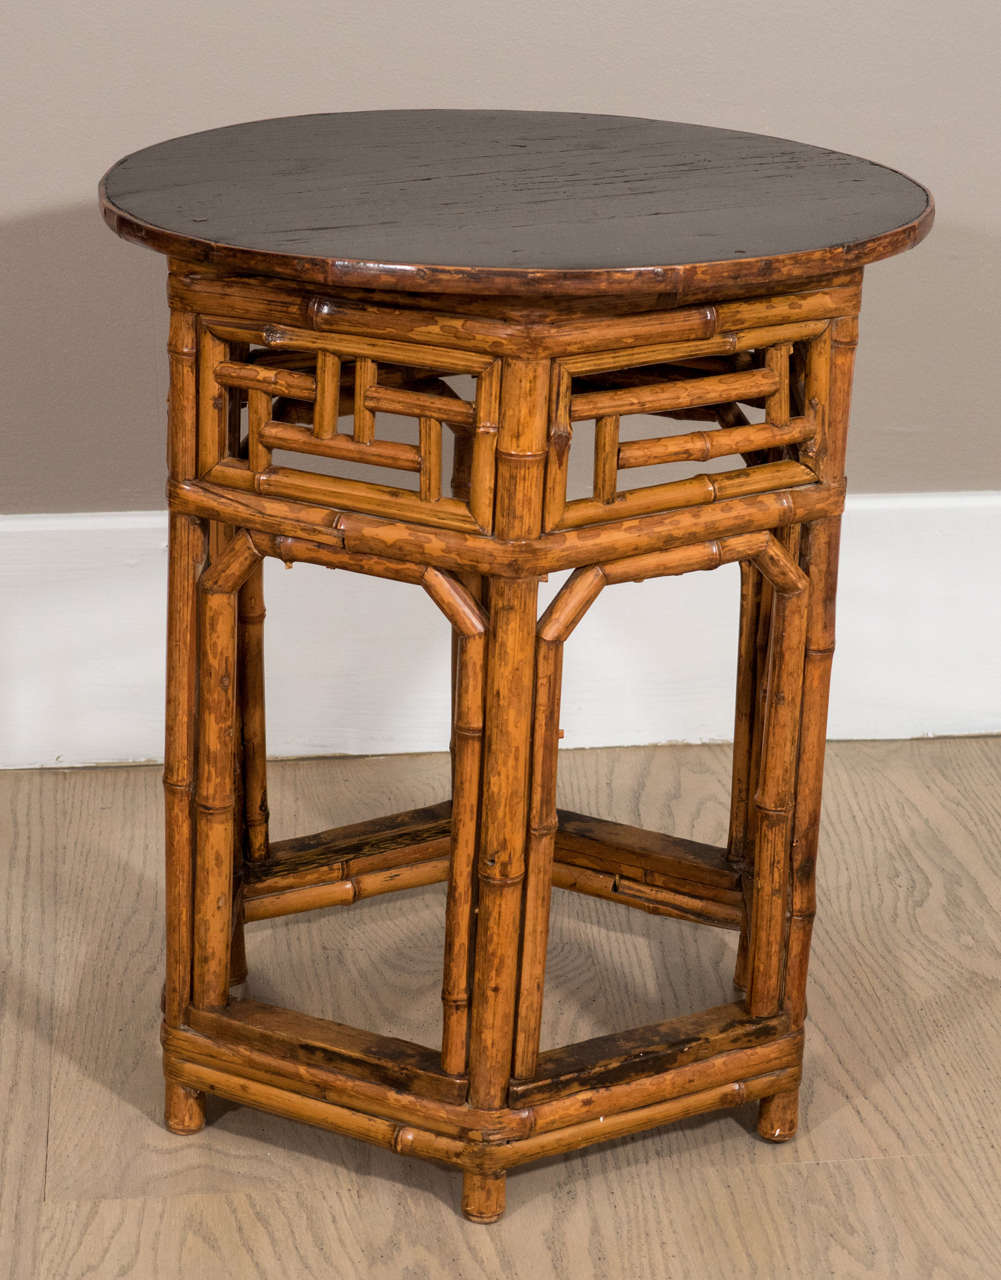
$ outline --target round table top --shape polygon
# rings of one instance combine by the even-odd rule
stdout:
[[[926,189],[898,172],[861,158],[791,141],[724,129],[627,117],[545,112],[413,110],[321,114],[274,119],[215,129],[160,143],[122,159],[101,180],[104,217],[119,234],[173,255],[223,267],[349,287],[499,294],[590,294],[636,290],[690,292],[736,282],[769,284],[853,269],[916,244],[930,228],[934,207]]]

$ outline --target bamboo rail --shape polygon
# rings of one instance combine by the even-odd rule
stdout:
[[[448,299],[442,308],[417,308],[412,298],[373,303],[371,293],[357,298],[317,293],[314,286],[192,269],[190,262],[173,262],[167,291],[171,303],[198,314],[253,322],[265,314],[275,323],[327,333],[353,334],[466,349],[493,355],[537,355],[558,356],[613,349],[625,353],[657,343],[675,343],[706,339],[756,325],[801,322],[850,315],[859,310],[861,271],[846,271],[820,287],[793,289],[775,296],[621,315],[605,313],[580,320],[566,318],[556,325],[549,319],[498,318],[459,309],[461,299]]]
[[[534,1100],[522,1105],[515,1094],[503,1109],[482,1110],[435,1095],[456,1083],[446,1076],[431,1082],[431,1093],[413,1092],[413,1086],[434,1072],[421,1047],[404,1044],[401,1052],[416,1063],[407,1088],[347,1071],[361,1066],[377,1077],[379,1056],[395,1049],[392,1041],[328,1023],[315,1029],[306,1022],[306,1037],[338,1041],[329,1054],[318,1043],[316,1053],[303,1061],[285,1036],[238,1023],[218,1013],[198,1012],[199,1031],[163,1029],[162,1038],[172,1071],[185,1062],[243,1075],[300,1097],[323,1099],[369,1115],[415,1125],[442,1136],[477,1143],[503,1144],[539,1133],[557,1132],[568,1121],[577,1123],[623,1112],[798,1065],[803,1043],[802,1032],[784,1032],[782,1022],[749,1024],[741,1037],[739,1024],[726,1029],[727,1042],[733,1045],[724,1053],[711,1053],[709,1039],[685,1038],[686,1019],[641,1030],[667,1039],[676,1047],[657,1056],[659,1070],[647,1071],[642,1067],[642,1047],[621,1071],[613,1059],[587,1067],[595,1083],[582,1089],[571,1081],[545,1080],[534,1092]],[[393,1076],[403,1075],[396,1057],[384,1059]],[[568,1047],[570,1052],[586,1050],[598,1041]],[[281,1010],[298,1028],[301,1016]],[[696,1016],[705,1026],[714,1011]],[[752,1039],[774,1033],[773,1037],[755,1045]]]
[[[800,1077],[799,1066],[790,1066],[709,1087],[639,1107],[569,1123],[509,1141],[480,1143],[448,1136],[285,1089],[282,1085],[255,1079],[256,1073],[241,1066],[238,1074],[207,1065],[169,1057],[164,1065],[170,1079],[191,1088],[360,1139],[401,1153],[446,1164],[464,1170],[463,1211],[475,1220],[494,1221],[504,1207],[504,1172],[521,1164],[656,1127],[690,1116],[767,1097],[796,1088]]]
[[[588,392],[572,396],[570,410],[571,421],[611,415],[654,413],[750,399],[775,392],[778,383],[775,372],[765,369],[703,377],[600,392]]]
[[[650,884],[676,887],[680,890],[730,902],[739,890],[740,874],[729,864],[727,848],[680,838],[560,810],[558,814],[557,850],[564,863],[601,870],[617,871]]]
[[[605,526],[555,531],[538,538],[513,540],[489,539],[452,529],[426,528],[374,515],[321,508],[308,503],[266,494],[251,495],[251,486],[230,487],[228,475],[226,484],[196,481],[169,484],[168,492],[175,511],[282,535],[286,533],[354,551],[373,553],[387,558],[432,560],[445,570],[511,578],[532,574],[540,576],[585,563],[627,555],[633,551],[700,541],[730,532],[743,533],[780,527],[840,513],[844,503],[844,484],[814,484],[803,488],[719,501],[710,507],[692,508],[628,518]]]
[[[495,363],[491,357],[455,348],[409,341],[403,342],[338,333],[319,335],[314,332],[290,326],[274,325],[233,324],[226,317],[208,316],[202,319],[203,328],[221,342],[240,342],[259,345],[278,351],[307,351],[336,350],[341,356],[360,361],[383,362],[411,367],[438,369],[448,373],[481,373]],[[363,373],[362,383],[369,385]]]
[[[666,342],[631,349],[621,348],[569,356],[560,361],[561,366],[573,376],[599,373],[623,368],[676,362],[688,358],[730,354],[767,348],[779,342],[796,342],[813,340],[828,328],[828,320],[812,320],[744,327],[701,340],[685,342]]]
[[[815,484],[818,476],[807,466],[797,461],[785,460],[732,471],[707,474],[626,491],[615,495],[614,506],[600,500],[576,499],[567,503],[562,518],[554,527],[560,530],[573,529],[592,522],[619,519],[672,509],[706,506],[730,498]]]
[[[759,450],[804,442],[813,438],[816,428],[810,419],[801,417],[780,425],[771,422],[719,429],[715,431],[699,431],[654,439],[625,442],[618,446],[617,466],[623,469],[681,461],[705,461],[722,456],[751,453]]]
[[[551,885],[642,910],[649,913],[729,929],[740,929],[744,923],[744,903],[715,901],[700,893],[689,892],[636,880],[622,872],[604,872],[577,865],[572,861],[559,859],[552,864]]]
[[[275,367],[223,360],[215,366],[215,380],[220,386],[251,390],[264,391],[273,396],[283,395],[298,400],[315,401],[317,393],[317,378],[304,372]]]
[[[397,389],[389,387],[372,385],[365,394],[366,407],[403,415],[438,418],[452,425],[472,427],[475,423],[475,406],[459,398],[432,393]]]
[[[348,436],[334,435],[319,438],[313,431],[298,425],[269,421],[260,427],[258,434],[260,441],[270,449],[280,449],[418,473],[421,468],[421,449],[405,443],[373,440],[362,443]],[[268,471],[269,464],[253,470]]]

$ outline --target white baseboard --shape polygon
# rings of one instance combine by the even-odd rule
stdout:
[[[162,512],[0,516],[0,579],[4,603],[0,632],[0,768],[161,759],[167,518]],[[834,738],[880,738],[1001,732],[1001,492],[865,495],[849,499],[842,544],[842,579],[830,729]],[[443,749],[448,741],[448,625],[421,590],[301,564],[289,571],[267,562],[269,751],[275,755],[390,753]],[[730,566],[711,573],[607,588],[575,633],[566,650],[563,725],[567,747],[729,739],[731,734],[738,571]],[[542,588],[546,597],[559,585],[555,578]]]

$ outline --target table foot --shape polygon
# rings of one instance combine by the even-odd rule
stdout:
[[[164,1121],[168,1130],[179,1135],[190,1135],[201,1130],[205,1123],[205,1094],[168,1079],[165,1086],[165,1102]]]
[[[465,1173],[463,1177],[462,1200],[462,1212],[467,1219],[474,1222],[487,1224],[495,1222],[503,1215],[505,1208],[505,1194],[506,1174],[487,1174]]]
[[[798,1121],[798,1090],[777,1093],[760,1101],[757,1132],[763,1138],[769,1141],[778,1143],[787,1141],[795,1135]]]

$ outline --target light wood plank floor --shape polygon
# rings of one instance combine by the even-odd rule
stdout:
[[[18,1280],[242,1280],[500,1278],[904,1277],[1001,1277],[1001,738],[837,744],[830,749],[801,1133],[794,1142],[775,1148],[753,1136],[754,1107],[693,1121],[517,1171],[508,1179],[508,1215],[493,1228],[468,1224],[458,1214],[458,1176],[287,1121],[217,1104],[205,1132],[185,1139],[163,1131],[157,1045],[162,903],[159,770],[142,767],[0,774],[5,856],[0,862],[0,1110],[0,1275]],[[247,930],[253,995],[432,1044],[438,1033],[443,886],[432,887],[296,918],[262,922]],[[543,1035],[551,1045],[662,1018],[729,999],[733,936],[557,891]],[[562,752],[561,804],[714,842],[725,838],[729,750],[722,746]],[[276,836],[307,831],[443,798],[448,780],[443,756],[282,762],[271,770]]]

